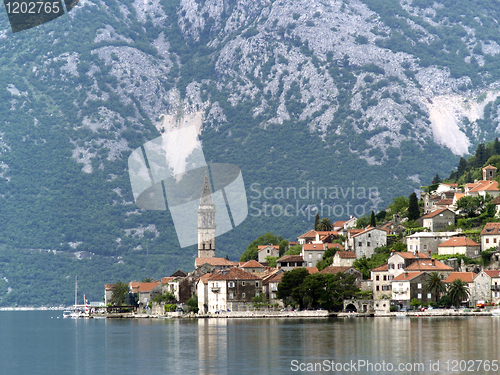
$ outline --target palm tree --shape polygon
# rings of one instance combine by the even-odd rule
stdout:
[[[332,223],[330,218],[321,218],[318,224],[317,230],[322,231],[330,231],[332,228]]]
[[[430,293],[435,293],[436,302],[437,304],[438,298],[440,293],[444,293],[446,290],[446,285],[445,285],[441,276],[438,272],[434,271],[429,274],[428,277],[425,287],[425,292]]]
[[[448,296],[453,304],[458,307],[463,300],[467,300],[470,296],[470,292],[467,283],[459,279],[455,279],[448,287]]]

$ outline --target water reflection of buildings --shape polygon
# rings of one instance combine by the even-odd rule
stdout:
[[[228,354],[227,329],[227,319],[223,318],[217,319],[198,319],[198,349],[199,375],[223,375],[227,374]]]

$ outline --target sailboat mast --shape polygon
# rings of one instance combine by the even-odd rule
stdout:
[[[75,276],[75,307],[77,304],[77,286],[78,288],[77,280],[77,276]]]

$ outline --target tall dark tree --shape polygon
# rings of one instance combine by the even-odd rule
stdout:
[[[446,285],[444,284],[442,276],[437,272],[434,271],[429,274],[424,288],[426,292],[435,294],[435,302],[437,302],[440,294],[445,292],[446,290]]]
[[[475,156],[476,158],[475,163],[475,167],[482,167],[487,160],[488,158],[487,149],[486,151],[484,143],[480,143],[477,148],[476,151]]]
[[[375,227],[376,227],[376,220],[375,215],[373,210],[371,211],[370,222],[370,226]]]
[[[124,283],[120,281],[114,285],[112,289],[111,304],[115,306],[120,306],[125,305],[126,300],[126,296],[129,289],[127,284]]]
[[[431,183],[434,184],[432,185],[439,184],[441,181],[441,179],[437,173],[436,174],[433,179]]]
[[[309,275],[309,271],[304,268],[297,268],[292,270],[285,273],[282,278],[280,283],[278,284],[278,288],[277,297],[286,301],[285,303],[290,301],[290,297],[295,303],[297,303],[302,306],[302,300],[300,292],[300,288],[305,278]]]
[[[419,218],[420,216],[420,212],[418,204],[418,199],[415,192],[413,192],[409,197],[408,218],[408,220],[413,220],[413,221]]]
[[[493,145],[493,151],[494,155],[500,155],[500,142],[498,138],[499,137],[495,137],[495,139]]]
[[[465,171],[466,171],[467,165],[467,161],[462,157],[461,156],[457,167],[457,173],[458,177],[462,176]]]
[[[457,307],[459,306],[462,301],[467,300],[470,295],[470,292],[467,283],[459,279],[455,279],[448,287],[448,296],[451,302]]]
[[[314,230],[318,230],[318,227],[320,219],[319,213],[316,213],[315,218]]]
[[[323,218],[319,221],[318,225],[317,230],[322,231],[330,231],[332,228],[332,223],[330,218]]]

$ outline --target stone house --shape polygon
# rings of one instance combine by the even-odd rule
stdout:
[[[317,262],[322,260],[324,254],[327,249],[326,245],[323,243],[306,243],[302,245],[302,256],[306,267],[316,267]]]
[[[336,251],[336,252],[333,258],[333,262],[332,265],[335,266],[339,266],[344,267],[346,266],[351,267],[356,259],[356,255],[355,252],[351,251]]]
[[[197,280],[196,285],[197,294],[198,300],[198,304],[199,314],[203,314],[208,313],[208,280],[212,275],[211,273],[207,273],[202,276]]]
[[[404,270],[417,260],[429,260],[430,258],[427,254],[421,252],[416,251],[412,252],[393,252],[388,259],[388,267],[389,279],[391,280],[397,276],[404,272]]]
[[[449,225],[455,225],[455,216],[456,216],[454,212],[447,208],[441,208],[429,213],[422,217],[422,222],[423,222],[422,226],[428,228],[432,232],[439,231],[445,229]]]
[[[266,258],[269,257],[279,257],[279,245],[262,245],[258,246],[258,261],[259,263],[263,263],[267,262]]]
[[[428,259],[422,259],[416,260],[404,269],[405,272],[420,272],[424,271],[429,273],[432,272],[438,272],[444,278],[448,277],[450,273],[454,271],[454,268],[450,267],[439,261],[433,258]]]
[[[396,277],[392,281],[392,299],[401,307],[408,308],[412,299],[418,299],[422,304],[436,301],[436,293],[425,291],[425,287],[428,277],[428,272],[421,272],[404,272]]]
[[[154,282],[140,282],[137,291],[139,299],[139,304],[144,306],[148,304],[154,297],[161,294],[161,282],[158,281]]]
[[[493,247],[498,248],[500,241],[500,223],[487,223],[483,228],[480,234],[481,236],[481,250],[484,251],[488,249]]]
[[[363,255],[368,258],[372,256],[374,252],[375,248],[387,245],[387,232],[383,230],[372,227],[367,227],[366,229],[358,233],[353,235],[347,240],[347,244],[346,249],[350,251],[354,251],[357,259],[361,258]]]
[[[371,270],[371,275],[373,298],[374,300],[378,300],[383,298],[390,299],[392,295],[392,286],[391,282],[394,276],[389,274],[388,264],[386,261],[384,264]]]
[[[304,261],[302,256],[300,255],[286,255],[281,258],[277,260],[277,268],[282,269],[285,271],[291,270],[298,267],[303,267]]]
[[[474,305],[479,301],[491,302],[497,305],[500,301],[500,270],[483,270],[474,277],[474,286],[472,296],[472,301]]]
[[[323,243],[331,243],[335,239],[339,238],[339,233],[336,231],[321,231],[311,230],[298,237],[299,244]]]
[[[470,239],[464,236],[454,237],[438,245],[438,255],[446,255],[461,254],[466,256],[470,258],[476,258],[480,256],[481,245]]]
[[[224,270],[212,275],[208,279],[208,313],[214,313],[217,311],[246,311],[248,305],[253,302],[253,298],[262,292],[262,279],[256,275],[245,271],[237,267],[234,267],[229,270]]]
[[[263,265],[256,261],[252,259],[252,260],[246,262],[239,267],[241,268],[245,271],[253,273],[259,273],[264,272],[265,267]]]
[[[115,286],[115,284],[105,284],[105,289],[104,296],[105,302],[104,300],[105,305],[106,305],[112,302],[111,301],[113,290]]]
[[[277,298],[278,286],[285,272],[281,270],[279,270],[263,280],[263,291],[268,299],[269,303],[273,304],[277,303],[281,304],[283,302]]]
[[[451,238],[463,235],[459,232],[418,232],[408,236],[407,236],[405,240],[407,247],[408,252],[414,252],[425,253],[429,255],[433,254],[438,252],[438,245],[447,241]]]

